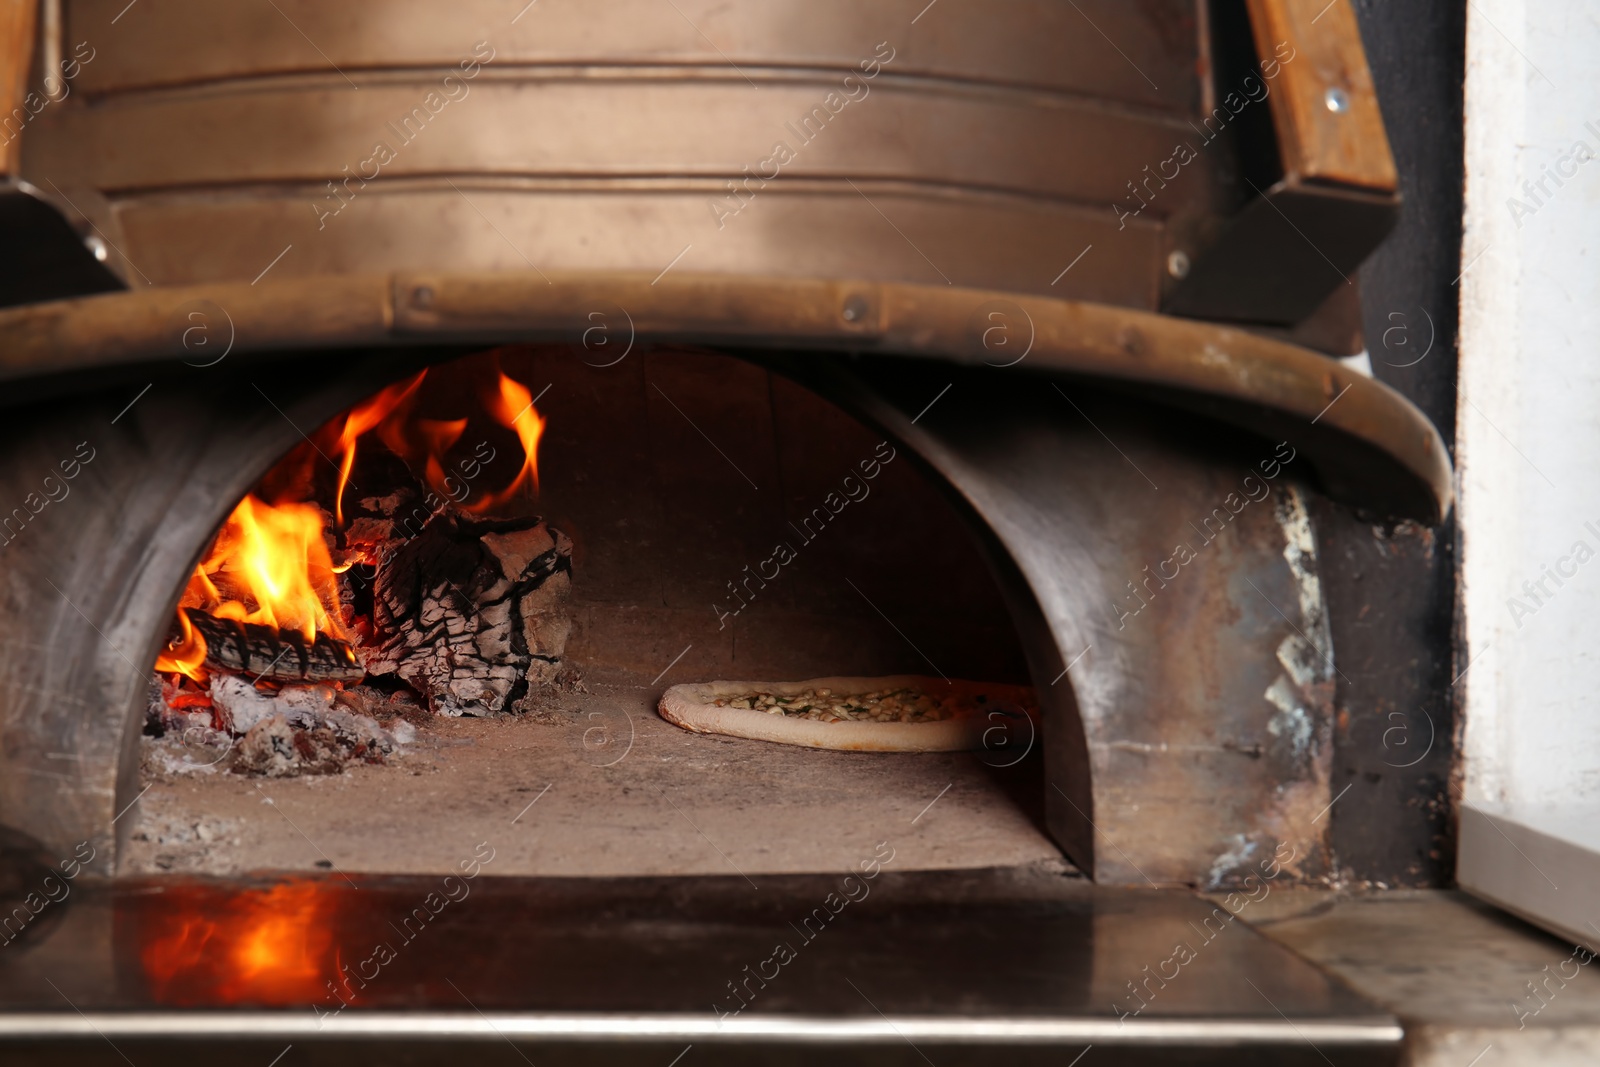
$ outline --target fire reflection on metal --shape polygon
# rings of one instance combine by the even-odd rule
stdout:
[[[320,1001],[338,968],[334,929],[337,912],[337,889],[316,881],[290,881],[267,888],[241,890],[201,885],[178,885],[139,901],[136,928],[139,963],[153,1000],[174,1006],[293,1005]]]

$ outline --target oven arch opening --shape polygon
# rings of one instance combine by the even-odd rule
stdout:
[[[1304,458],[1278,464],[1264,498],[1232,516],[1227,509],[1244,477],[1284,446],[1078,378],[995,371],[892,356],[789,358],[767,352],[758,359],[856,413],[930,466],[986,539],[1048,721],[1075,727],[1044,730],[1046,825],[1077,866],[1104,883],[1225,884],[1253,870],[1253,854],[1287,841],[1301,859],[1295,876],[1314,877],[1329,868],[1324,826],[1312,818],[1327,805],[1332,701],[1326,628],[1301,484],[1311,481]],[[7,666],[16,684],[1,790],[6,821],[66,848],[91,836],[105,847],[130,821],[116,818],[141,791],[137,753],[146,680],[131,664],[151,662],[168,628],[173,598],[211,534],[270,463],[322,422],[381,387],[464,351],[412,348],[235,358],[206,371],[162,370],[131,410],[123,388],[19,413],[7,430],[19,454],[47,467],[83,440],[100,450],[72,485],[84,506],[46,509],[12,545],[8,589],[19,625]],[[1167,587],[1143,583],[1199,522],[1204,560]],[[86,768],[81,786],[40,794],[62,755]],[[41,627],[53,638],[42,656],[25,648]]]
[[[892,438],[875,434],[821,396],[753,362],[722,353],[647,346],[618,367],[562,347],[517,346],[493,356],[511,379],[526,385],[549,427],[539,447],[541,482],[536,511],[573,543],[573,627],[566,660],[599,683],[734,679],[789,680],[840,674],[871,677],[907,674],[1027,683],[1027,666],[1002,600],[961,527],[965,521]],[[252,388],[270,414],[249,457],[201,459],[228,464],[231,485],[210,502],[211,511],[272,479],[286,450],[319,471],[321,505],[332,508],[328,489],[342,458],[317,426],[351,398],[412,380],[413,369],[391,363],[343,375],[298,399],[268,396],[262,374],[253,375]],[[991,729],[974,788],[991,778],[989,803],[1032,809],[1012,816],[1015,841],[971,854],[974,865],[1057,854],[1043,836],[1041,783],[1017,781],[1032,770],[1039,731],[1030,725]],[[432,363],[418,417],[469,413],[472,403],[450,408],[482,385],[489,355]],[[363,444],[341,503],[351,513],[385,488],[368,485]],[[499,494],[515,464],[489,463],[464,503]],[[774,541],[788,544],[796,558],[769,582],[750,581]],[[502,448],[517,438],[490,420],[474,418],[457,444],[480,435]],[[146,869],[159,852],[143,840],[120,843]],[[476,381],[451,382],[451,367],[473,364]],[[592,765],[608,753],[576,750],[563,754]],[[919,809],[951,783],[933,780]],[[201,555],[212,538],[207,530],[190,547]],[[216,476],[190,471],[187,479],[216,484]],[[172,522],[187,508],[177,504],[161,521]],[[131,799],[151,783],[135,779]],[[600,870],[628,874],[625,863]]]

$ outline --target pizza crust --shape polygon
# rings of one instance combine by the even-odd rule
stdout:
[[[1011,717],[977,709],[970,715],[926,723],[846,721],[832,723],[748,709],[715,705],[715,700],[742,697],[758,692],[790,697],[824,687],[842,695],[910,687],[940,696],[952,690],[963,696],[983,696],[1027,710],[1033,703],[1033,692],[1029,687],[906,675],[881,677],[830,677],[791,682],[717,681],[674,685],[665,691],[659,704],[660,715],[668,721],[693,732],[739,737],[802,746],[851,751],[908,752],[964,751],[984,747],[985,734],[999,727],[1007,730],[1015,724]]]

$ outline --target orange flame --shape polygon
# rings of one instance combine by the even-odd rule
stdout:
[[[323,537],[324,513],[310,504],[268,505],[252,494],[245,497],[226,521],[208,557],[196,569],[181,600],[178,615],[181,637],[158,656],[155,670],[181,673],[203,684],[206,647],[203,637],[193,629],[182,607],[198,607],[218,617],[300,631],[310,642],[319,631],[344,639],[346,635],[338,614],[339,597],[331,555]]]
[[[207,646],[203,636],[196,631],[181,606],[177,613],[181,632],[180,637],[171,643],[157,656],[155,671],[181,674],[201,685],[206,684],[208,676],[203,666],[207,651]],[[201,566],[197,566],[184,599],[189,599],[188,593],[198,585],[215,589]]]
[[[334,565],[324,537],[324,513],[310,504],[269,504],[252,494],[243,499],[223,527],[208,557],[197,567],[179,604],[179,636],[157,657],[156,670],[181,674],[204,685],[206,644],[181,609],[194,606],[219,617],[301,631],[309,642],[319,631],[348,640],[340,619],[337,575],[351,564]],[[344,527],[343,498],[355,464],[359,439],[372,432],[436,490],[458,500],[443,460],[468,428],[468,419],[442,420],[411,417],[426,371],[390,386],[319,429],[316,437],[337,454],[338,475],[334,504],[334,523]],[[519,438],[524,458],[512,481],[498,492],[487,492],[463,509],[475,514],[487,513],[514,499],[526,483],[538,492],[537,448],[547,423],[534,406],[529,390],[497,369],[497,387],[483,398],[490,415]],[[300,459],[309,460],[317,449],[313,444]]]
[[[441,459],[456,442],[467,428],[468,420],[464,419],[445,421],[422,419],[416,420],[415,429],[424,442],[426,455],[424,474],[424,481],[437,491],[447,493],[446,482],[447,477]],[[391,449],[403,457],[408,455],[396,433],[397,441],[391,442],[385,438]]]
[[[164,909],[157,915],[141,949],[141,965],[158,1000],[178,1004],[305,1003],[322,998],[330,953],[335,948],[331,927],[332,896],[317,883],[285,883],[266,890],[251,890],[220,899],[203,888],[176,887],[164,897]]]
[[[525,481],[531,483],[535,494],[539,488],[537,449],[547,421],[539,415],[527,388],[500,372],[498,376],[498,392],[485,398],[490,413],[504,426],[511,429],[517,434],[524,453],[523,465],[511,483],[498,493],[490,493],[463,509],[475,514],[487,512],[513,499]]]
[[[339,475],[335,499],[335,519],[341,529],[344,525],[342,506],[343,496],[355,461],[359,436],[386,424],[390,418],[417,390],[428,373],[424,370],[408,381],[389,386],[367,401],[353,408],[346,416],[336,446],[341,455]],[[397,454],[405,455],[396,447]]]
[[[309,642],[319,630],[344,639],[345,635],[338,614],[339,597],[330,553],[323,536],[323,512],[309,504],[268,505],[251,494],[245,497],[225,524],[211,558],[202,568],[208,578],[216,578],[212,588],[225,598],[214,607],[205,606],[215,616],[302,632]]]

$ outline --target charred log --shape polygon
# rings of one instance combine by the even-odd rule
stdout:
[[[273,627],[219,618],[197,608],[184,608],[187,617],[206,642],[206,664],[209,668],[235,672],[259,680],[282,682],[359,682],[365,673],[348,643],[319,632],[311,643],[299,631],[281,631]]]
[[[571,542],[539,520],[475,520],[452,510],[435,514],[412,536],[398,536],[379,550],[373,589],[372,636],[358,647],[358,654],[370,675],[396,674],[424,697],[434,713],[483,715],[502,712],[530,689],[556,680],[571,624],[564,605],[570,588]]]

